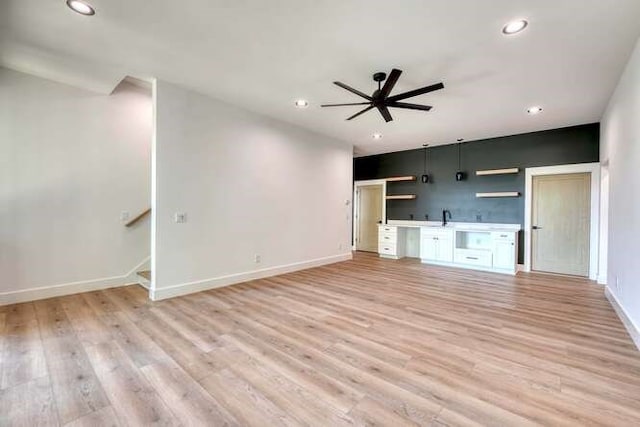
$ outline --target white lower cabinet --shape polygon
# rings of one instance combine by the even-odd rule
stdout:
[[[406,236],[406,230],[403,228],[395,227],[384,225],[380,225],[378,229],[378,252],[381,257],[396,259],[404,258],[405,254],[405,248],[406,244],[405,240]]]
[[[421,236],[420,249],[420,258],[424,260],[436,260],[437,257],[438,243],[434,236]]]
[[[472,224],[468,226],[457,224],[451,227],[396,225],[379,225],[379,256],[386,258],[399,259],[407,256],[407,229],[420,230],[419,245],[419,256],[423,263],[427,263],[511,274],[515,274],[517,270],[517,261],[518,245],[517,241],[518,229],[514,229],[517,225],[513,227],[508,231],[496,231],[496,227],[489,225]],[[415,254],[416,250],[412,249],[410,253]]]
[[[493,263],[494,268],[499,269],[512,270],[516,264],[517,246],[514,233],[493,233],[493,254],[494,258]]]
[[[422,260],[427,260],[441,262],[453,262],[453,240],[451,230],[437,230],[423,229],[421,235],[420,256]]]

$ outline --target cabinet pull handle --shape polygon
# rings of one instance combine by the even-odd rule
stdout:
[[[473,260],[478,260],[478,258],[476,257],[471,257],[467,256],[466,259]]]

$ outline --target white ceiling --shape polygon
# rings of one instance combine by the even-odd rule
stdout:
[[[454,142],[460,137],[470,140],[599,121],[607,102],[640,32],[640,1],[636,0],[397,0],[233,0],[90,0],[98,12],[91,18],[72,13],[62,0],[2,0],[0,6],[0,62],[4,66],[107,93],[125,75],[162,78],[226,101],[355,144],[357,154],[372,154]],[[357,111],[356,107],[321,109],[318,104],[330,102],[360,102],[357,97],[331,84],[336,79],[369,93],[376,89],[370,75],[378,70],[388,72],[394,67],[404,70],[394,94],[443,80],[445,90],[406,100],[435,106],[430,113],[392,109],[394,121],[386,124],[375,110],[347,123],[344,119]],[[508,20],[523,17],[531,22],[526,32],[507,38],[500,30]],[[307,99],[312,105],[303,111],[292,106],[297,97]],[[526,108],[533,105],[542,105],[545,111],[537,116],[526,115]],[[383,132],[383,140],[372,140],[373,132]]]

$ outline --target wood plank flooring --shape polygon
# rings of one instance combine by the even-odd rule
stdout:
[[[528,274],[513,277],[421,265],[413,260],[389,261],[366,254],[356,254],[355,260],[159,302],[148,301],[145,290],[137,285],[11,306],[0,307],[0,426],[196,425],[375,426],[540,425],[569,426],[582,425],[640,426],[640,355],[606,299],[602,287],[580,279]]]

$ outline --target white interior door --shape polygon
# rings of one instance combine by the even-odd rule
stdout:
[[[357,221],[356,250],[374,252],[378,252],[378,224],[382,222],[384,200],[383,195],[384,190],[382,185],[369,185],[365,186],[360,186],[357,191],[357,199],[358,203],[357,216]]]
[[[591,173],[575,173],[573,174],[541,175],[533,177],[532,194],[531,231],[532,239],[531,254],[532,270],[538,271],[581,276],[589,276],[590,244],[590,190]]]

